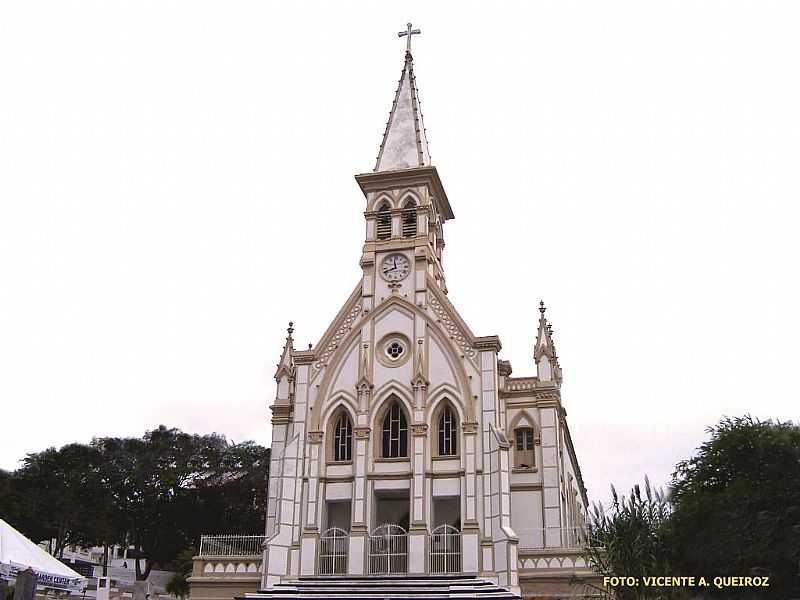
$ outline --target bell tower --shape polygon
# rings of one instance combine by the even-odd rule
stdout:
[[[363,270],[363,306],[368,310],[392,294],[398,294],[417,304],[424,303],[427,285],[435,285],[447,293],[442,257],[444,247],[443,228],[445,222],[454,216],[436,168],[431,162],[410,49],[411,36],[420,32],[409,25],[407,30],[398,35],[408,36],[403,68],[373,171],[355,176],[366,198],[366,238],[360,263]]]

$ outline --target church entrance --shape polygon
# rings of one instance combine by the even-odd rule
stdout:
[[[318,574],[333,575],[346,575],[348,566],[347,561],[351,515],[351,500],[342,501],[329,501],[325,504],[326,511],[325,519],[326,527],[320,537],[320,545],[318,557]]]
[[[374,499],[373,526],[369,539],[369,574],[403,574],[407,572],[407,534],[409,523],[409,490],[393,490],[391,491],[376,491]]]
[[[455,496],[451,497],[433,497],[432,507],[431,532],[429,548],[429,569],[431,573],[457,573],[461,571],[461,518],[460,511],[461,501],[460,497]]]

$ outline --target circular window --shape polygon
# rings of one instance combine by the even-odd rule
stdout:
[[[391,367],[398,367],[406,363],[412,356],[410,341],[405,335],[398,333],[392,333],[382,338],[379,342],[376,349],[376,357],[384,366]]]
[[[405,350],[402,344],[397,341],[393,341],[388,345],[386,346],[385,351],[387,355],[390,359],[395,360],[399,359]]]

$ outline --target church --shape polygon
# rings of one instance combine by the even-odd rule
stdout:
[[[456,214],[429,153],[410,43],[414,31],[409,24],[402,71],[373,171],[354,176],[364,196],[365,237],[352,293],[330,312],[339,311],[316,345],[304,350],[294,348],[291,323],[275,377],[278,391],[271,407],[272,435],[268,506],[259,592],[245,595],[248,599],[279,597],[490,597],[561,598],[582,596],[593,575],[582,555],[588,501],[560,392],[562,373],[543,303],[538,304],[538,331],[531,333],[531,357],[519,368],[531,374],[514,377],[510,361],[502,359],[500,337],[471,331],[448,294],[443,258],[447,225]]]

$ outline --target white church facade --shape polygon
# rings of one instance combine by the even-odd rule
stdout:
[[[411,54],[408,49],[374,171],[355,176],[364,196],[365,236],[357,284],[318,343],[309,349],[295,350],[291,326],[275,377],[278,387],[272,409],[272,439],[268,505],[260,597],[297,590],[311,597],[339,581],[346,586],[369,585],[371,578],[402,587],[447,581],[450,590],[474,585],[513,597],[570,597],[577,581],[592,577],[581,552],[588,501],[560,394],[562,374],[543,304],[530,359],[531,376],[513,377],[511,363],[500,358],[501,342],[497,335],[477,335],[461,317],[448,296],[443,258],[445,228],[455,214],[428,149]]]

